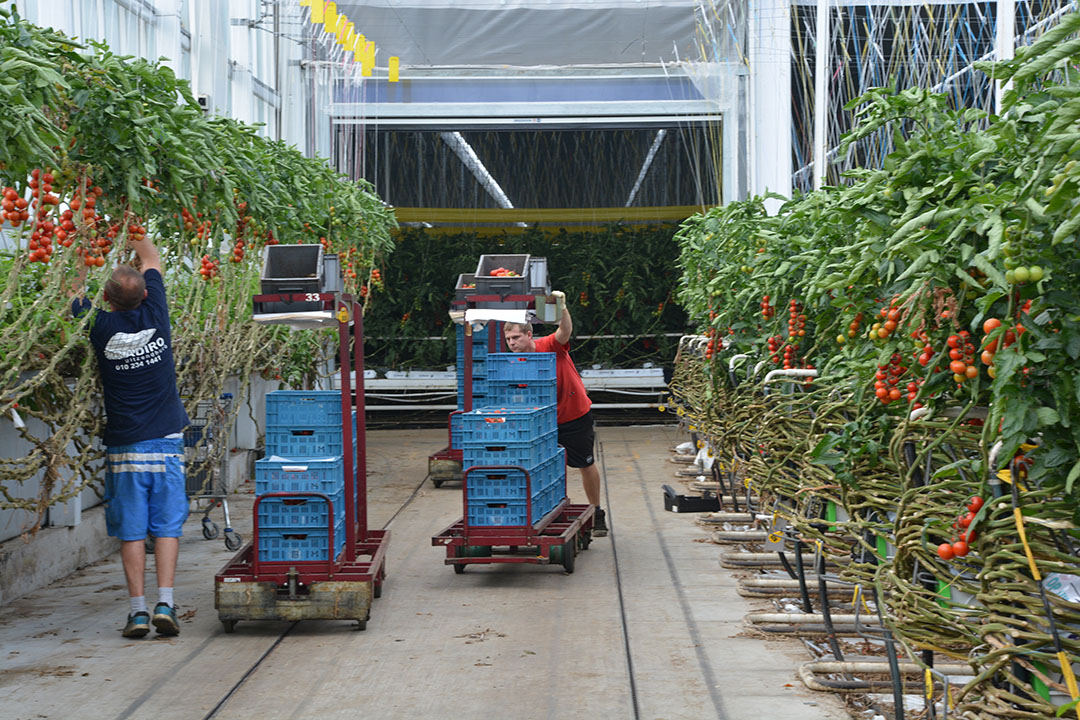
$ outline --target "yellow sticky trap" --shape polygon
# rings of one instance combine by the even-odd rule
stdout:
[[[324,0],[314,0],[311,4],[311,14],[310,19],[313,24],[322,24],[325,19],[325,7]]]
[[[395,83],[399,81],[399,56],[391,56],[388,60],[388,82]]]
[[[312,3],[312,0],[300,0],[299,2],[299,6],[302,7],[310,7]]]
[[[325,7],[325,25],[328,32],[333,32],[337,22],[337,17],[336,2],[328,2]]]
[[[933,697],[933,676],[930,669],[926,668],[924,672],[925,697],[929,704]]]
[[[1010,470],[1006,469],[998,470],[997,477],[1004,482],[1010,484],[1012,483],[1012,478]],[[1018,483],[1017,488],[1021,491],[1026,492],[1027,490],[1022,484]]]

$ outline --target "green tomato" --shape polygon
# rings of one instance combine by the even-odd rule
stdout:
[[[1044,276],[1044,272],[1042,268],[1038,265],[1034,265],[1028,268],[1030,282],[1038,282],[1042,280]]]
[[[1028,282],[1031,278],[1030,270],[1025,266],[1018,266],[1013,272],[1014,279],[1016,283],[1023,283]]]
[[[1004,276],[1007,284],[1015,284],[1014,270],[1007,270]]]
[[[1010,255],[1005,258],[1003,263],[1005,268],[1008,270],[1016,269],[1019,265],[1020,260]]]

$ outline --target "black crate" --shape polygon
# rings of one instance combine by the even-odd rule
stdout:
[[[663,488],[665,510],[675,512],[715,512],[721,509],[719,498],[709,492],[702,496],[691,496],[678,494],[668,485],[664,483]]]
[[[324,265],[322,244],[312,245],[273,245],[264,247],[262,272],[260,278],[260,286],[261,294],[275,294],[322,293],[324,286]],[[267,313],[314,311],[323,309],[321,301],[302,301],[298,302],[269,302],[261,304],[260,312]]]
[[[461,301],[476,293],[475,278],[474,274],[470,273],[459,274],[455,287],[455,300]],[[473,287],[464,287],[470,285]]]
[[[529,260],[530,256],[526,254],[492,255],[481,255],[474,277],[477,295],[494,295],[504,298],[510,295],[530,295]],[[497,302],[481,301],[476,304],[477,308],[522,309],[528,307],[528,302]],[[488,274],[499,267],[515,272],[516,276],[495,276]]]

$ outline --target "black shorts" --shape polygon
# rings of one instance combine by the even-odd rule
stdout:
[[[595,437],[593,416],[590,410],[584,415],[574,420],[558,425],[558,444],[565,448],[568,467],[581,468],[589,467],[594,464],[594,449]]]

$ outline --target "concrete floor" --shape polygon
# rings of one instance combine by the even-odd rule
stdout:
[[[752,639],[744,634],[743,615],[760,607],[736,594],[734,573],[718,567],[719,546],[709,543],[692,516],[664,512],[660,485],[673,482],[670,448],[687,438],[671,426],[600,429],[611,537],[595,539],[590,550],[578,556],[576,572],[567,576],[560,567],[522,564],[471,566],[460,576],[443,564],[444,550],[430,545],[430,537],[461,515],[460,485],[451,482],[436,490],[429,481],[391,524],[387,580],[364,633],[343,622],[303,622],[281,637],[288,624],[241,622],[233,635],[224,634],[213,606],[213,575],[231,555],[220,540],[203,540],[196,513],[185,528],[176,589],[183,633],[178,638],[125,640],[119,634],[128,607],[118,555],[0,609],[0,693],[4,718],[205,718],[310,718],[583,718],[837,720],[848,717],[837,697],[805,691],[794,675],[795,666],[809,657],[797,641]],[[369,433],[370,526],[381,528],[421,483],[429,453],[440,448],[445,431],[380,431]],[[235,527],[250,538],[250,494],[232,498]],[[578,473],[571,470],[571,498],[583,502]],[[148,601],[156,599],[150,577]]]

